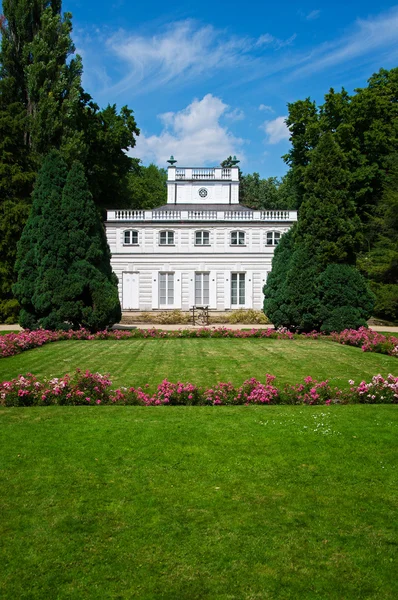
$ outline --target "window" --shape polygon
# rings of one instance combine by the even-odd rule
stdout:
[[[210,245],[210,232],[208,231],[196,231],[195,234],[195,245]]]
[[[267,231],[267,236],[266,245],[271,246],[277,245],[279,243],[281,235],[281,233],[276,231],[269,231],[268,233]]]
[[[174,303],[174,273],[159,273],[159,302],[160,306],[172,306]]]
[[[128,230],[124,231],[124,245],[138,245],[138,231],[131,230]]]
[[[243,306],[245,303],[245,273],[231,273],[231,305],[238,305]]]
[[[245,232],[241,231],[235,231],[231,232],[231,245],[245,245]]]
[[[207,306],[209,303],[209,273],[196,272],[195,275],[195,306]]]
[[[160,245],[174,245],[174,232],[172,231],[161,231],[159,241]]]

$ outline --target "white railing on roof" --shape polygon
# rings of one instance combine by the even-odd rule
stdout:
[[[263,220],[277,220],[281,221],[286,220],[291,220],[290,214],[291,212],[295,214],[296,217],[296,212],[294,211],[278,210],[268,210],[266,211],[261,211],[261,217],[259,217]]]
[[[215,169],[213,168],[198,168],[196,169],[192,169],[192,179],[206,180],[215,179]]]
[[[220,210],[204,209],[179,210],[177,208],[169,210],[162,209],[148,210],[135,210],[129,209],[113,210],[107,211],[107,221],[115,221],[187,221],[185,220],[194,221],[212,220],[217,222],[224,221],[255,221],[268,222],[266,221],[292,222],[297,221],[297,212],[285,210],[265,210],[261,211],[251,210],[246,211],[232,208]]]
[[[152,219],[155,220],[177,220],[181,219],[181,211],[177,210],[159,210],[157,211],[153,211],[152,214]]]
[[[188,219],[191,220],[217,220],[217,211],[209,210],[191,210],[189,211],[188,212]]]
[[[227,220],[253,220],[254,218],[254,212],[250,211],[245,211],[234,210],[230,211],[225,211],[224,214],[224,218]]]
[[[115,219],[118,220],[144,220],[145,218],[145,211],[143,210],[116,210],[115,213]]]
[[[176,170],[176,174],[175,175],[176,179],[181,180],[185,179],[186,172],[185,169],[181,168],[177,168]]]

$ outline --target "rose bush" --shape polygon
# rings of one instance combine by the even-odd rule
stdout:
[[[153,394],[148,393],[149,383],[144,388],[136,387],[112,389],[112,383],[108,375],[77,370],[73,376],[66,375],[60,378],[39,381],[31,373],[0,384],[0,404],[4,406],[82,405],[90,406],[104,405],[139,405],[144,406],[177,405],[257,405],[286,404],[327,405],[334,403],[398,403],[398,378],[390,374],[386,379],[376,374],[369,383],[363,381],[356,385],[353,381],[349,381],[351,387],[346,390],[331,387],[328,381],[319,382],[307,376],[302,384],[288,385],[279,390],[274,383],[276,377],[267,373],[264,384],[252,377],[236,388],[231,382],[220,383],[208,389],[201,389],[191,383],[173,383],[165,379]]]

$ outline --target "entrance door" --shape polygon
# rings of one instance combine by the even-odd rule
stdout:
[[[139,272],[123,272],[122,277],[122,310],[131,310],[139,308]]]

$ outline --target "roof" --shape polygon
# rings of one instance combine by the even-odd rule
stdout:
[[[240,204],[202,204],[204,203],[196,204],[180,204],[168,204],[152,209],[153,212],[160,211],[174,211],[178,210],[183,211],[234,211],[245,211],[252,212],[252,209],[249,208]]]

